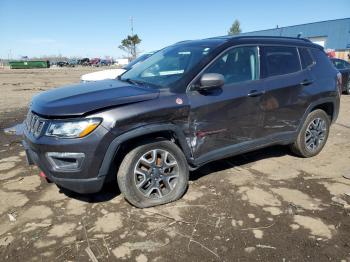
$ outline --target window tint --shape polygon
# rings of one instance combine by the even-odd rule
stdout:
[[[262,52],[262,55],[264,63],[264,77],[268,77],[287,74],[299,71],[301,69],[300,66],[299,56],[295,47],[271,46],[265,46],[261,48]]]
[[[309,50],[306,48],[300,48],[298,49],[299,51],[302,67],[304,69],[313,64],[314,62]]]
[[[259,64],[257,47],[237,47],[230,50],[226,52],[220,57],[211,65],[206,69],[204,73],[218,73],[223,75],[225,80],[225,84],[229,84],[252,80],[255,80],[259,78]]]
[[[331,61],[327,55],[323,50],[316,48],[311,48],[310,50],[316,62],[316,64],[321,65],[330,65],[331,63]]]

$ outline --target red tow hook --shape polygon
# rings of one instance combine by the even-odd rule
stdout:
[[[44,172],[40,172],[39,176],[43,178],[47,179],[47,177]]]
[[[39,176],[43,178],[49,183],[51,183],[51,180],[46,176],[44,172],[40,172],[39,175]]]

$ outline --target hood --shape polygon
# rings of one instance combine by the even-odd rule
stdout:
[[[97,81],[111,79],[115,79],[120,75],[126,71],[125,69],[106,69],[108,70],[99,71],[86,74],[82,75],[81,78],[82,81]]]
[[[57,117],[80,116],[92,111],[94,111],[109,107],[149,100],[157,98],[159,94],[159,90],[137,86],[116,80],[106,80],[102,81],[74,85],[58,88],[41,93],[35,96],[32,101],[31,110],[40,115],[50,117]]]

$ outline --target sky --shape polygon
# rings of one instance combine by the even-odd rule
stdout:
[[[122,57],[125,53],[118,48],[122,39],[131,33],[129,17],[133,17],[134,33],[138,34],[142,41],[139,47],[140,52],[153,51],[183,40],[197,39],[225,35],[235,19],[240,20],[242,32],[246,32],[285,26],[342,18],[350,17],[350,0],[273,0],[269,1],[253,0],[238,1],[220,0],[146,0],[45,0],[0,0],[0,58],[5,59],[9,57],[15,59],[22,56],[37,57],[49,55],[56,55],[86,57],[98,57],[111,56],[115,58]]]

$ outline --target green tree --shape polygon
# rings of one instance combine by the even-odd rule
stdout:
[[[131,59],[135,59],[137,55],[137,46],[141,43],[141,39],[139,38],[137,34],[133,34],[135,35],[128,35],[127,38],[126,38],[121,41],[121,45],[119,45],[119,48],[124,51],[127,52],[129,58]]]
[[[228,32],[229,35],[236,35],[241,33],[240,23],[239,20],[236,19],[233,23],[231,27]]]

